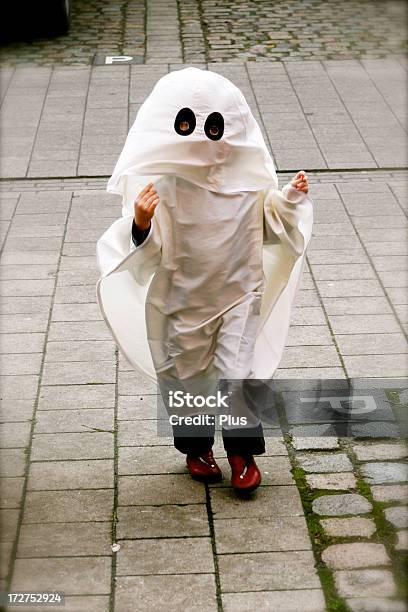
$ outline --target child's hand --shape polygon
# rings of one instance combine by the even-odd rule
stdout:
[[[151,220],[154,214],[155,209],[159,202],[159,198],[153,187],[153,183],[149,183],[138,195],[134,203],[134,218],[135,224],[141,231],[146,230],[149,228]]]
[[[308,193],[308,178],[305,172],[303,171],[299,171],[291,181],[291,185],[296,189],[305,193]]]

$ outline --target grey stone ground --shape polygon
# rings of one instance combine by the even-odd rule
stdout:
[[[60,589],[67,594],[66,610],[78,612],[150,610],[273,610],[285,612],[337,610],[398,612],[405,610],[403,581],[407,544],[407,475],[405,443],[392,438],[373,440],[378,430],[354,422],[353,439],[329,435],[322,423],[293,405],[267,442],[268,453],[259,460],[264,474],[263,484],[252,500],[236,500],[229,487],[227,463],[219,440],[215,446],[226,477],[222,485],[205,487],[191,481],[170,440],[156,437],[155,387],[135,375],[116,350],[95,303],[95,241],[120,213],[120,201],[103,191],[136,111],[158,77],[186,62],[226,58],[227,62],[208,65],[232,79],[244,92],[260,124],[277,165],[281,185],[300,167],[308,169],[315,208],[314,234],[278,378],[391,378],[407,376],[407,281],[406,62],[400,55],[388,56],[390,51],[401,52],[402,29],[394,26],[401,14],[401,3],[335,3],[346,20],[354,16],[345,48],[327,52],[326,32],[315,36],[328,59],[290,47],[288,62],[277,62],[272,50],[257,49],[259,63],[239,63],[267,2],[202,2],[148,2],[146,30],[140,27],[145,9],[141,2],[110,2],[95,20],[100,2],[89,2],[80,22],[76,16],[71,37],[52,43],[7,48],[2,59],[36,63],[56,61],[55,66],[4,68],[2,73],[1,228],[2,232],[0,365],[2,396],[0,435],[1,539],[1,588],[32,590]],[[149,65],[98,67],[59,64],[89,64],[93,52],[138,54]],[[394,435],[392,417],[406,411],[407,393],[389,393],[382,409],[383,430]],[[332,3],[301,3],[320,27],[333,7]],[[225,39],[240,32],[226,57],[209,46],[219,31]],[[289,26],[286,3],[276,2],[273,13]],[[99,34],[97,50],[80,36]],[[372,37],[359,35],[362,14]],[[332,29],[339,26],[338,13],[332,13]],[[228,26],[230,13],[242,15]],[[212,28],[202,30],[204,14]],[[120,543],[120,551],[112,552],[111,543]],[[183,20],[181,46],[178,18]],[[294,7],[292,19],[303,17]]]
[[[407,6],[403,0],[279,0],[229,0],[223,3],[212,0],[114,0],[72,0],[72,27],[69,35],[54,40],[38,39],[29,47],[23,43],[14,43],[7,46],[2,53],[2,63],[48,64],[57,62],[65,64],[90,64],[97,53],[132,55],[148,63],[157,63],[157,60],[193,62],[201,61],[222,62],[250,60],[261,61],[296,61],[304,59],[328,59],[379,58],[406,52],[406,30]]]

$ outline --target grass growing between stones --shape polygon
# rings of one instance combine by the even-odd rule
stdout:
[[[312,507],[313,500],[320,496],[322,492],[312,490],[308,485],[306,479],[306,473],[304,469],[297,465],[295,453],[290,443],[290,436],[285,435],[285,440],[292,465],[291,471],[297,486],[299,492],[308,529],[312,544],[316,567],[322,586],[326,602],[328,612],[347,612],[347,608],[343,600],[339,597],[334,583],[334,579],[331,571],[322,560],[321,554],[325,548],[337,540],[326,535],[320,523],[318,516],[313,512]],[[329,493],[336,493],[334,490]]]
[[[354,471],[356,479],[358,492],[366,498],[372,505],[372,511],[369,516],[373,518],[377,530],[373,537],[377,542],[383,544],[391,560],[391,566],[397,589],[397,597],[406,601],[408,597],[408,590],[406,577],[408,568],[408,553],[405,551],[400,551],[396,550],[397,537],[396,530],[393,526],[385,517],[383,510],[387,507],[396,505],[392,502],[379,502],[374,500],[369,484],[363,478],[361,474],[352,449],[350,447],[349,452],[350,459],[354,465]]]

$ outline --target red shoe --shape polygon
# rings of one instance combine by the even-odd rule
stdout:
[[[228,454],[228,460],[232,470],[231,483],[233,488],[238,492],[249,493],[255,490],[261,483],[261,473],[252,455],[246,456],[242,456],[238,454]]]
[[[210,450],[198,456],[187,455],[186,460],[190,475],[197,481],[212,483],[222,481],[222,473],[214,458],[212,450]]]

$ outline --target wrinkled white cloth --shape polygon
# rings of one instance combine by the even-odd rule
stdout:
[[[280,362],[289,326],[291,308],[299,281],[312,228],[312,204],[309,197],[288,185],[279,192],[274,167],[258,126],[240,90],[218,74],[189,67],[167,75],[160,80],[140,109],[109,183],[107,190],[122,195],[122,215],[98,241],[97,252],[101,275],[97,287],[98,301],[105,319],[119,346],[136,369],[155,379],[157,374],[173,374],[183,379],[214,369],[219,377],[242,379],[252,377],[270,379]],[[143,243],[135,248],[131,240],[134,200],[142,188],[152,180],[160,198],[149,234]],[[193,111],[196,122],[195,130],[188,135],[178,134],[173,126],[179,110],[187,107]],[[218,111],[224,119],[224,132],[220,140],[210,140],[204,127],[209,114]]]

